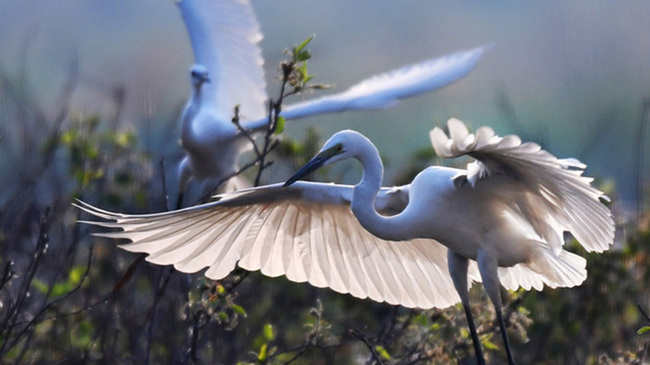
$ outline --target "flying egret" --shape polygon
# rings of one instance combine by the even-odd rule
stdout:
[[[533,143],[524,143],[516,136],[497,137],[487,126],[470,135],[462,121],[451,119],[448,123],[451,139],[438,127],[431,131],[431,140],[438,155],[443,157],[472,156],[475,160],[464,169],[433,166],[420,171],[411,184],[393,188],[382,188],[383,166],[376,147],[360,133],[347,130],[333,134],[317,155],[284,184],[271,185],[220,195],[217,201],[169,212],[144,215],[128,215],[104,211],[80,201],[78,207],[109,222],[83,221],[90,224],[122,230],[94,235],[132,241],[119,247],[129,251],[147,253],[150,263],[173,266],[181,272],[196,272],[208,266],[205,276],[220,280],[237,266],[271,276],[285,275],[289,280],[309,283],[358,297],[419,308],[444,307],[462,301],[478,361],[483,364],[483,356],[469,306],[468,283],[481,280],[495,307],[509,362],[513,362],[501,310],[499,283],[509,289],[577,286],[587,277],[585,259],[563,249],[563,232],[570,232],[587,251],[604,252],[613,241],[614,225],[610,210],[599,200],[607,198],[581,174],[586,166],[574,159],[559,159]],[[357,159],[363,167],[363,178],[354,186],[296,181],[319,167],[349,158]]]
[[[262,67],[263,59],[257,43],[263,38],[249,0],[227,1],[203,0],[182,0],[177,2],[190,38],[196,64],[191,67],[190,75],[192,86],[192,93],[181,116],[182,124],[182,145],[186,153],[178,168],[179,185],[181,193],[191,178],[221,180],[237,170],[237,161],[243,152],[251,147],[248,138],[231,122],[235,105],[240,105],[242,126],[254,135],[268,127],[268,119],[266,86]],[[369,78],[340,93],[284,107],[281,115],[286,119],[296,119],[324,113],[339,112],[347,110],[382,108],[390,106],[401,99],[437,89],[453,82],[469,73],[475,66],[485,48],[482,47],[419,63]]]

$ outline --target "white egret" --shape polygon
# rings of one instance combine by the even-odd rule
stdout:
[[[418,174],[410,185],[393,188],[382,188],[383,167],[377,149],[366,137],[355,131],[341,131],[332,136],[317,155],[282,186],[277,184],[221,195],[217,201],[176,211],[145,215],[127,215],[105,211],[83,203],[78,207],[93,215],[113,222],[87,222],[122,231],[95,234],[99,236],[128,239],[133,243],[120,246],[129,251],[147,253],[149,262],[173,266],[182,272],[195,272],[207,267],[206,276],[213,279],[223,278],[237,265],[248,270],[259,270],[267,276],[285,275],[292,281],[303,282],[364,298],[412,307],[445,307],[460,300],[464,306],[478,361],[483,364],[483,356],[469,306],[468,282],[481,280],[495,307],[509,361],[513,363],[501,311],[500,283],[507,288],[571,287],[582,283],[587,276],[585,259],[564,249],[564,232],[570,232],[587,251],[604,252],[613,241],[614,225],[610,211],[599,199],[606,199],[603,193],[590,185],[591,178],[581,176],[585,165],[574,159],[559,159],[532,143],[522,143],[517,136],[497,137],[490,128],[484,127],[470,135],[462,122],[452,119],[448,123],[451,139],[439,127],[432,130],[431,139],[437,154],[443,157],[470,156],[475,159],[466,170],[437,166],[427,168]],[[302,182],[297,179],[322,166],[349,158],[361,161],[364,176],[356,186]]]
[[[257,44],[263,37],[249,1],[245,0],[182,0],[177,2],[190,38],[196,64],[191,69],[192,93],[182,114],[182,144],[187,156],[181,161],[178,171],[181,192],[192,177],[220,180],[236,171],[238,157],[251,146],[245,135],[231,122],[235,105],[241,105],[241,125],[255,135],[266,128],[268,121],[267,100],[261,52]],[[467,74],[474,68],[485,48],[481,47],[416,64],[370,78],[340,93],[285,107],[281,114],[286,119],[296,119],[318,114],[358,109],[386,108],[401,99],[437,89],[451,83]]]

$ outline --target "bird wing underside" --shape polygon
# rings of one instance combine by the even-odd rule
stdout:
[[[205,276],[217,280],[229,274],[237,265],[247,270],[260,270],[265,275],[274,277],[284,275],[291,281],[309,283],[318,287],[328,287],[340,293],[349,293],[355,297],[419,308],[446,307],[460,301],[449,275],[447,264],[447,249],[436,241],[421,239],[399,242],[386,241],[373,236],[360,225],[346,203],[352,187],[299,182],[297,187],[281,188],[277,186],[257,188],[247,192],[223,195],[219,201],[177,211],[147,215],[125,215],[104,211],[81,202],[79,207],[94,216],[108,220],[108,222],[84,222],[121,231],[95,234],[99,236],[132,241],[121,246],[127,251],[148,253],[147,260],[155,264],[172,265],[180,271],[193,273],[206,268]],[[316,187],[326,185],[332,189],[324,194],[317,192]]]
[[[203,85],[203,91],[206,95],[205,100],[213,100],[213,108],[222,120],[229,121],[234,114],[234,106],[240,104],[242,119],[253,120],[266,116],[265,102],[267,98],[263,67],[263,59],[258,43],[262,38],[262,33],[249,0],[227,1],[197,0],[182,0],[177,3],[181,13],[189,35],[196,63],[201,64],[207,68],[212,82]]]
[[[602,192],[590,185],[592,178],[582,176],[585,165],[574,159],[559,159],[532,142],[522,143],[519,137],[512,135],[504,137],[496,136],[493,130],[487,127],[481,127],[473,134],[469,134],[463,122],[452,118],[448,123],[450,138],[438,127],[434,128],[430,134],[433,147],[439,156],[448,158],[468,155],[477,160],[468,164],[467,173],[463,178],[475,189],[484,191],[504,202],[529,223],[538,235],[549,244],[555,253],[559,254],[564,243],[563,233],[568,230],[587,251],[601,252],[608,249],[613,242],[614,234],[614,223],[610,210],[600,201],[608,199]]]
[[[475,66],[487,47],[480,47],[473,49],[455,53],[407,66],[388,72],[373,76],[356,84],[345,91],[283,107],[282,116],[288,119],[296,119],[320,114],[362,109],[374,109],[390,107],[402,99],[438,89],[466,76]],[[254,130],[266,126],[266,119],[249,122],[246,127]]]

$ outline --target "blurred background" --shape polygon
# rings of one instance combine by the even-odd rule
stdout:
[[[420,312],[371,303],[300,285],[238,273],[220,284],[146,265],[133,265],[136,256],[115,251],[111,242],[88,238],[86,230],[72,224],[79,214],[69,206],[74,196],[123,212],[165,210],[166,181],[180,156],[178,114],[189,93],[188,68],[193,59],[185,29],[173,1],[146,0],[130,1],[70,0],[59,2],[1,0],[0,5],[0,151],[0,262],[5,273],[0,290],[0,354],[5,362],[232,362],[282,363],[299,354],[295,363],[380,363],[441,363],[470,361],[472,353],[460,309]],[[287,1],[252,1],[264,35],[262,45],[269,96],[277,95],[282,52],[313,34],[309,69],[316,81],[334,85],[333,89],[306,93],[290,99],[289,103],[341,90],[368,76],[429,58],[494,42],[469,76],[439,91],[405,101],[391,109],[322,116],[288,123],[282,138],[305,148],[284,150],[275,157],[283,163],[267,175],[267,182],[282,181],[327,135],[344,128],[357,129],[373,140],[385,158],[389,183],[404,182],[416,168],[438,161],[429,150],[428,130],[454,116],[474,127],[489,125],[502,135],[511,133],[536,142],[560,157],[577,157],[588,165],[587,173],[614,198],[613,209],[620,226],[616,251],[601,255],[588,255],[591,276],[581,288],[509,293],[513,326],[520,334],[514,346],[523,363],[643,363],[649,337],[636,333],[648,321],[649,295],[647,191],[649,167],[650,60],[649,1],[494,2],[380,1]],[[490,352],[496,364],[503,360],[500,340],[491,323],[493,316],[481,291],[475,291],[486,342],[500,349]],[[356,169],[332,171],[319,177],[353,184],[360,174]],[[276,351],[276,356],[260,356],[263,348]],[[287,319],[287,308],[297,314]]]

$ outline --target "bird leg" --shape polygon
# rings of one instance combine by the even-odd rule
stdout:
[[[510,347],[508,336],[506,331],[506,327],[503,319],[502,312],[501,308],[499,307],[497,308],[496,309],[496,314],[502,336],[505,346],[509,364],[514,365],[515,363],[511,352]]]
[[[456,290],[460,297],[464,309],[472,340],[478,365],[485,365],[485,362],[479,338],[475,326],[469,303],[467,274],[468,270],[468,259],[455,253],[448,249],[448,261],[449,271]]]
[[[496,259],[488,254],[484,251],[480,251],[477,260],[484,287],[494,306],[496,314],[506,351],[509,365],[514,365],[515,363],[510,348],[510,346],[505,324],[502,315],[502,302],[500,288],[500,282],[498,276],[498,264]]]

